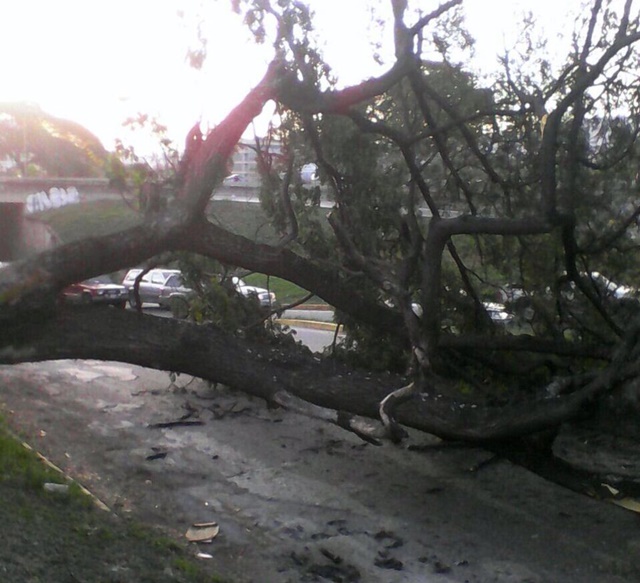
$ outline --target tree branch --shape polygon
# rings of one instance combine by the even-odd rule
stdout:
[[[225,384],[268,401],[277,401],[273,396],[283,391],[318,406],[375,419],[379,419],[380,403],[397,387],[406,386],[406,380],[387,374],[360,373],[331,361],[318,361],[312,357],[246,342],[224,332],[212,325],[204,325],[107,308],[64,309],[45,322],[26,322],[0,330],[0,363],[10,364],[28,361],[75,358],[121,361],[168,371],[185,373]],[[639,365],[628,359],[634,349],[634,340],[630,338],[625,353],[594,379],[568,395],[490,407],[467,401],[437,384],[438,380],[430,377],[428,385],[420,381],[412,401],[393,410],[396,422],[445,438],[481,443],[530,434],[555,426],[578,415],[585,402],[612,388],[616,382],[638,372]]]

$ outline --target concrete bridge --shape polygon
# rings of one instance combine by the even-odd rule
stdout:
[[[0,177],[0,204],[9,203],[21,203],[26,204],[39,198],[41,193],[51,199],[52,192],[56,196],[55,192],[63,192],[68,193],[77,192],[82,201],[120,198],[120,193],[109,186],[109,180],[98,178],[8,178]],[[51,201],[53,205],[56,201]]]
[[[40,212],[54,208],[84,202],[103,200],[119,200],[122,194],[110,186],[108,179],[86,178],[14,178],[0,177],[0,261],[12,261],[54,246],[58,243],[56,236],[43,221],[38,218]],[[241,183],[223,184],[216,192],[215,199],[242,202],[259,202],[256,185]]]
[[[79,178],[0,178],[0,261],[12,261],[34,252],[48,248],[56,243],[55,236],[42,221],[38,220],[34,214],[45,210],[79,202],[109,199],[119,199],[121,194],[109,186],[109,181],[105,179]]]

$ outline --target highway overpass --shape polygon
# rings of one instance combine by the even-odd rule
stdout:
[[[78,194],[79,200],[74,202],[83,201],[120,198],[121,194],[110,186],[108,179],[92,178],[0,178],[0,204],[9,203],[19,203],[28,204],[44,196],[50,199],[51,205],[63,206],[57,202],[61,202],[61,196]]]
[[[85,178],[16,178],[0,177],[0,261],[12,261],[33,253],[49,248],[57,243],[56,236],[43,221],[39,220],[38,213],[49,209],[78,203],[105,200],[119,200],[122,196],[120,192],[111,187],[107,179]],[[243,184],[223,185],[216,191],[216,199],[243,202],[258,202],[256,186]]]
[[[30,253],[38,251],[55,244],[55,234],[51,233],[46,225],[34,217],[34,213],[74,203],[110,199],[119,199],[122,195],[110,186],[108,179],[78,178],[13,178],[1,177],[0,182],[0,261],[12,261]]]

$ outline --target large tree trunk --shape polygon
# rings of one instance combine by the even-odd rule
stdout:
[[[186,373],[230,386],[274,403],[283,402],[282,395],[287,393],[309,403],[336,411],[336,415],[352,414],[378,420],[380,402],[392,391],[406,384],[406,379],[388,374],[375,374],[351,369],[332,360],[321,361],[307,353],[282,347],[253,343],[231,335],[210,324],[198,325],[194,323],[106,308],[66,308],[42,322],[28,321],[4,328],[0,333],[0,363],[75,358],[85,358],[120,361],[168,371]],[[585,380],[583,386],[568,395],[492,407],[477,401],[465,401],[442,380],[434,379],[420,383],[413,400],[399,406],[395,414],[397,422],[444,438],[484,443],[525,435],[555,427],[578,414],[584,403],[609,388],[614,380],[635,371],[637,365],[625,364],[609,368],[599,375]]]

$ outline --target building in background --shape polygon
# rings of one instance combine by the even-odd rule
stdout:
[[[241,140],[238,144],[235,152],[232,157],[231,174],[225,179],[224,184],[231,187],[250,188],[258,188],[261,183],[261,177],[259,167],[259,155],[257,149],[256,142],[248,140]],[[269,158],[268,162],[273,163],[282,157],[282,147],[280,141],[271,141],[265,143],[264,141],[260,142],[260,147],[264,150],[261,155]]]

